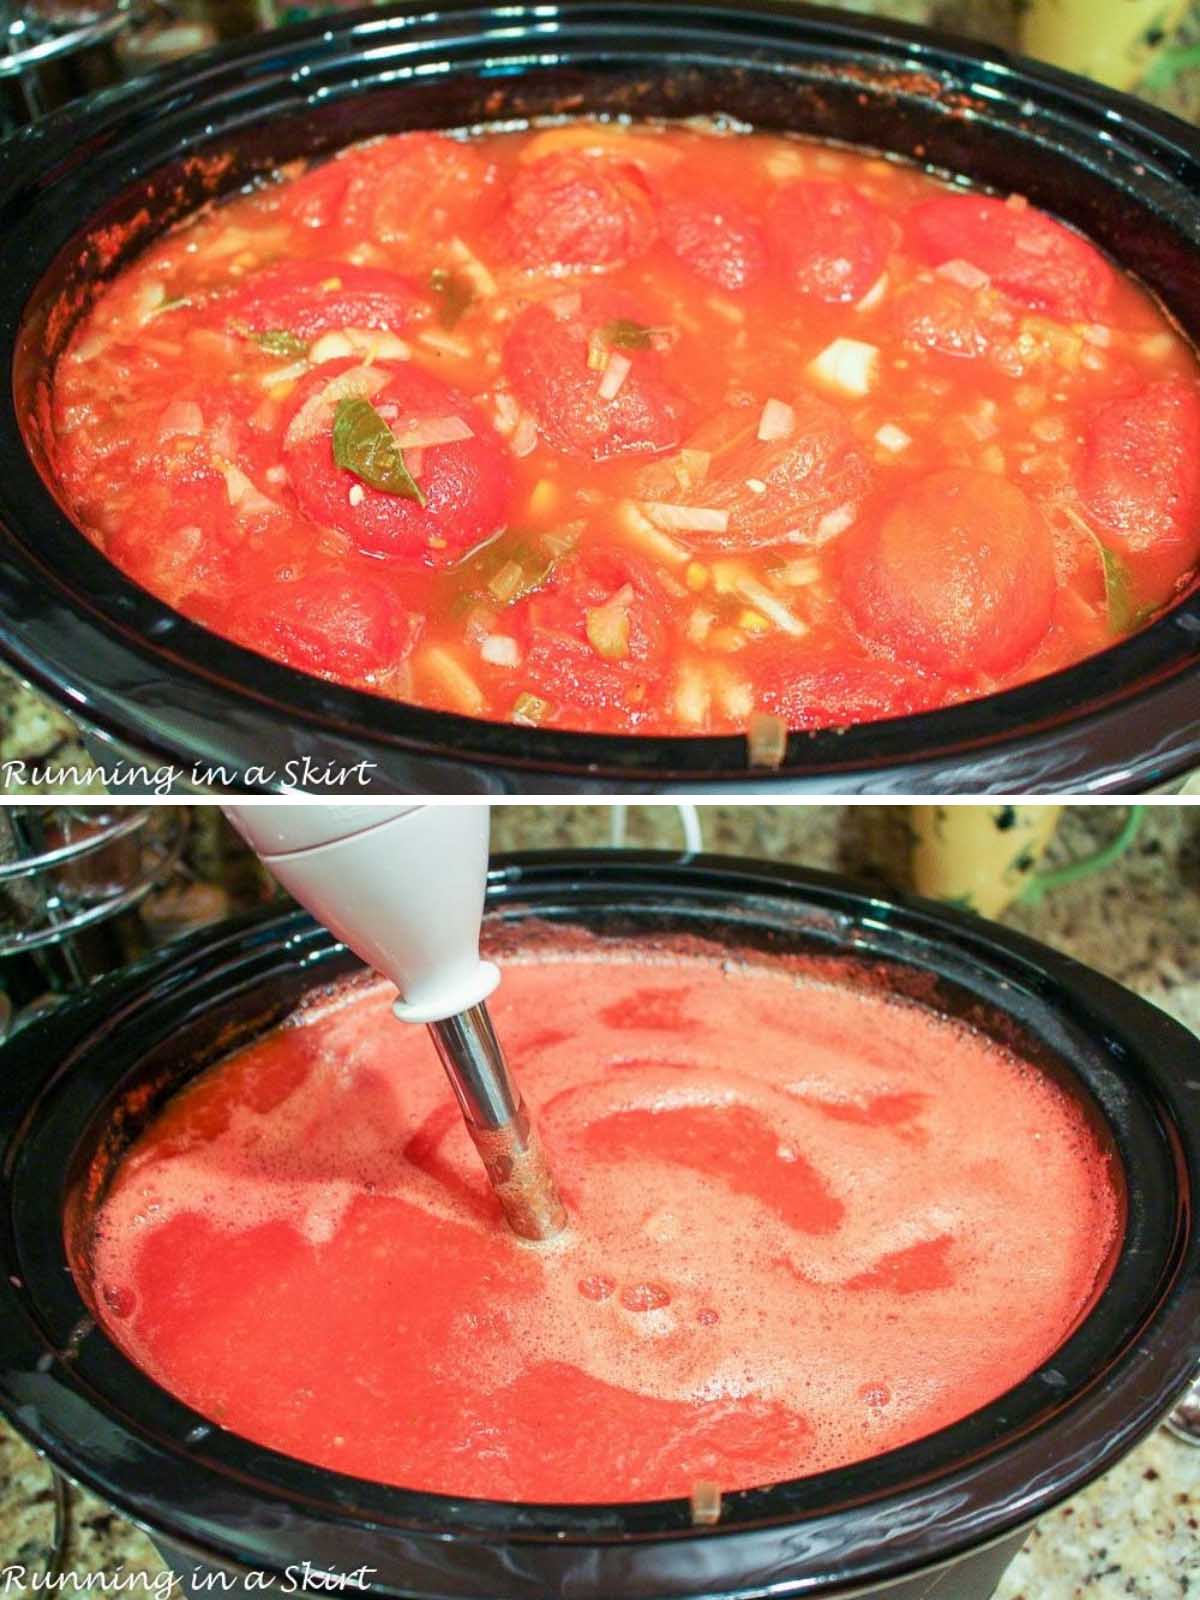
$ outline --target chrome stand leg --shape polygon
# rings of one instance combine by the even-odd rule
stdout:
[[[1166,1419],[1165,1425],[1172,1434],[1183,1442],[1200,1447],[1200,1373],[1190,1388]]]

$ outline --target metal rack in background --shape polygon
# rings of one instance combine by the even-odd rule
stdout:
[[[0,136],[73,99],[117,80],[120,75],[117,52],[119,38],[145,9],[143,0],[35,0],[29,4],[18,4],[16,0],[0,0]]]
[[[0,0],[0,138],[79,98],[215,44],[272,26],[276,19],[274,0]]]
[[[126,807],[106,809],[57,805],[0,808],[0,1039],[107,971],[115,970],[138,954],[143,932],[127,925],[143,898],[176,874],[188,832],[189,812],[181,807]],[[51,1468],[53,1526],[44,1557],[44,1579],[54,1582],[65,1569],[71,1534],[71,1491],[65,1479]]]
[[[143,931],[123,916],[177,871],[188,831],[189,811],[176,807],[74,807],[67,805],[24,805],[0,809],[0,1031],[0,1038],[56,1000],[79,990],[97,976],[125,964],[138,954]]]

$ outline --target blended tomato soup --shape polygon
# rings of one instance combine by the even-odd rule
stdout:
[[[59,492],[82,529],[132,579],[214,631],[301,670],[399,700],[521,726],[655,734],[749,733],[754,761],[778,760],[780,731],[837,726],[937,708],[1027,681],[1081,659],[1140,627],[1191,585],[1200,551],[1200,395],[1196,355],[1156,302],[1087,240],[1019,197],[978,194],[896,161],[728,126],[580,123],[458,136],[414,132],[354,147],[307,171],[300,165],[171,232],[115,279],[79,325],[55,374],[46,424]]]
[[[646,959],[588,948],[509,964],[493,1010],[571,1212],[569,1231],[547,1245],[524,1245],[506,1230],[425,1032],[395,1022],[386,985],[350,985],[206,1073],[172,1101],[123,1161],[97,1220],[91,1261],[99,1313],[108,1332],[155,1380],[221,1426],[305,1461],[391,1484],[461,1496],[555,1502],[622,1501],[686,1495],[700,1482],[730,1490],[813,1473],[886,1451],[961,1418],[1025,1378],[1064,1341],[1102,1286],[1123,1220],[1107,1157],[1071,1096],[990,1041],[907,1002],[717,958]]]

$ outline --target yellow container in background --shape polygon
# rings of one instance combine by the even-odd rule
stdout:
[[[1139,82],[1158,53],[1170,42],[1187,12],[1189,0],[1029,0],[1020,21],[1020,44],[1024,53],[1118,89],[1129,90]]]
[[[910,807],[910,818],[913,836],[911,867],[914,889],[925,896],[962,905],[985,915],[998,916],[1026,889],[1055,832],[1062,809],[1060,805],[1000,806],[976,805]]]

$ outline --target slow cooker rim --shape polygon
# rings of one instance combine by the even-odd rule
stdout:
[[[1137,1042],[1139,1025],[1196,1054],[1196,1041],[1167,1017],[1112,982],[1010,930],[995,928],[966,914],[901,895],[882,895],[833,875],[723,857],[680,858],[670,852],[544,852],[497,859],[490,898],[502,916],[506,905],[523,904],[540,892],[577,891],[580,881],[601,893],[632,884],[662,888],[665,875],[671,888],[687,885],[696,892],[748,893],[747,884],[766,895],[803,902],[857,907],[861,915],[870,910],[878,916],[885,906],[899,912],[905,925],[984,951],[1004,960],[1014,972],[1024,971],[1063,986],[1067,994],[1078,996],[1101,1016],[1113,1011]],[[46,1030],[64,1026],[85,1040],[102,1031],[115,1001],[127,991],[126,1010],[135,1009],[171,989],[172,983],[194,984],[215,960],[211,981],[225,981],[226,974],[239,969],[249,959],[277,961],[284,930],[291,930],[306,949],[316,941],[332,952],[335,944],[302,915],[269,908],[236,924],[201,934],[181,946],[168,949],[117,981],[102,986],[103,992],[46,1020]],[[1123,1453],[1155,1419],[1141,1414],[1132,1429],[1128,1415],[1112,1419],[1123,1424],[1106,1433],[1102,1444],[1075,1462],[1075,1479],[1090,1479],[1111,1457]],[[1189,1169],[1191,1185],[1200,1188],[1200,1080],[1179,1086],[1180,1105],[1190,1103],[1195,1125],[1190,1131]],[[1020,1516],[1010,1521],[1007,1530],[1028,1520],[1080,1485],[1076,1481],[1057,1483],[1049,1493],[1043,1483],[1039,1494],[1021,1496]],[[1193,1275],[1188,1294],[1196,1312],[1200,1312],[1200,1279],[1196,1275],[1200,1246],[1194,1227],[1190,1243],[1182,1246],[1184,1259],[1177,1263],[1173,1294],[1178,1292],[1182,1273]],[[0,1378],[0,1392],[11,1415],[20,1403],[20,1376],[6,1363]],[[1127,1351],[1112,1389],[1127,1387],[1131,1380],[1131,1365],[1147,1362],[1152,1339],[1141,1343],[1133,1361]],[[661,1532],[632,1536],[644,1542],[706,1534],[712,1531],[677,1527]],[[762,1528],[762,1519],[725,1525],[715,1532],[727,1539]],[[966,1474],[963,1468],[936,1475],[935,1491],[954,1489],[956,1472]],[[1021,1434],[1010,1444],[1008,1460],[1030,1448],[1031,1439]],[[10,1285],[0,1277],[0,1305],[21,1300]],[[576,1534],[574,1543],[606,1542],[604,1533]],[[11,1180],[12,1151],[4,1162],[0,1189]],[[794,1505],[781,1514],[785,1525],[795,1524],[800,1513]],[[486,1540],[490,1534],[474,1530],[453,1535],[468,1540]],[[0,1243],[10,1219],[7,1202],[0,1218]],[[975,1519],[969,1544],[980,1543],[979,1518]],[[15,1318],[0,1316],[0,1348],[5,1325],[15,1325]],[[112,1491],[102,1480],[91,1485],[113,1500]],[[989,1527],[988,1536],[1003,1537],[1005,1526]],[[1094,1399],[1095,1405],[1112,1405],[1112,1394]],[[124,1508],[145,1516],[148,1509],[139,1504]],[[1170,1316],[1178,1323],[1183,1314],[1177,1304]],[[521,1535],[506,1529],[503,1537],[520,1541]],[[545,1535],[530,1531],[525,1537],[538,1541]],[[261,1456],[263,1451],[246,1441],[247,1449]],[[1077,1412],[1086,1394],[1072,1401]],[[555,1517],[562,1517],[564,1508],[550,1508]],[[155,1518],[155,1527],[176,1536]],[[181,1407],[192,1421],[204,1420]],[[767,1520],[767,1527],[779,1524],[779,1517]],[[893,1457],[915,1450],[909,1445]],[[1043,1431],[1040,1424],[1032,1430],[1035,1437]],[[179,1536],[186,1545],[188,1536],[186,1529]],[[47,1446],[44,1435],[34,1442]],[[687,1504],[665,1501],[667,1507]],[[820,1480],[795,1480],[800,1485]],[[345,1482],[358,1487],[358,1479]],[[13,1416],[19,1428],[23,1419]],[[951,1553],[942,1547],[940,1557]]]
[[[1032,744],[1055,773],[1044,788],[1126,786],[1174,775],[1200,752],[1200,728],[1188,728],[1184,695],[1194,691],[1200,657],[1200,591],[1192,591],[1149,628],[1059,672],[982,699],[933,712],[790,736],[787,763],[775,772],[748,768],[744,737],[597,735],[516,726],[424,709],[322,681],[244,649],[187,620],[119,573],[68,520],[26,453],[11,393],[0,396],[0,430],[9,435],[18,481],[4,491],[15,511],[1,518],[0,648],[21,672],[136,748],[219,765],[222,740],[237,736],[247,715],[262,717],[295,757],[307,753],[307,742],[288,733],[303,718],[341,753],[349,740],[372,755],[473,767],[475,786],[535,785],[539,773],[568,784],[775,786],[886,783],[913,767],[932,770],[977,761],[986,788],[989,766]],[[752,44],[755,28],[787,35],[811,68],[817,48],[866,51],[881,60],[946,72],[1006,73],[1044,116],[1103,112],[1125,141],[1167,169],[1184,161],[1200,170],[1200,131],[1121,95],[988,47],[900,24],[872,26],[818,8],[798,17],[765,0],[740,8],[632,1],[615,6],[625,26],[685,10],[693,26],[733,46]],[[0,196],[26,180],[31,165],[43,172],[91,130],[123,125],[123,115],[215,78],[251,76],[260,60],[335,34],[340,39],[418,20],[411,7],[399,6],[295,25],[267,41],[255,39],[103,94],[85,107],[68,108],[0,151]],[[0,346],[9,362],[26,301],[53,266],[39,254],[37,272],[21,271],[0,312]],[[559,47],[584,50],[590,29],[611,21],[615,8],[571,4],[559,9]],[[471,0],[453,0],[421,21],[452,36],[470,18],[490,15]],[[1099,758],[1055,749],[1063,732],[1114,740],[1101,776],[1087,770]],[[1131,756],[1119,740],[1136,722],[1140,737],[1154,707],[1161,718],[1150,747]],[[244,773],[255,765],[243,738],[231,766]],[[547,9],[525,6],[524,22]],[[36,541],[18,530],[37,528]]]

